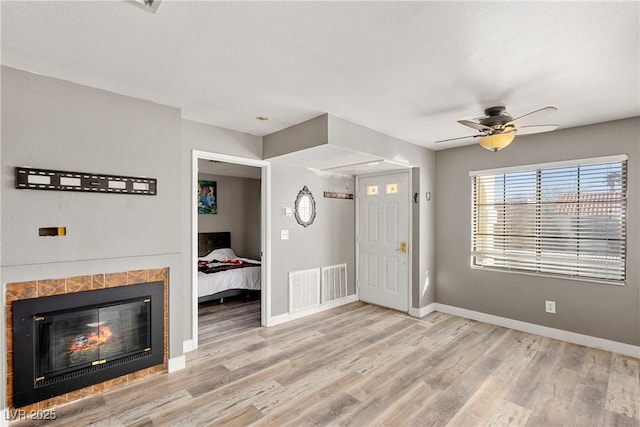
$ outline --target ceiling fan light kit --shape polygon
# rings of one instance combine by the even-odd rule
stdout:
[[[515,139],[516,133],[529,134],[551,131],[557,129],[558,125],[526,125],[533,120],[557,110],[557,108],[550,106],[542,108],[521,116],[515,119],[506,111],[506,107],[502,106],[497,106],[484,109],[485,116],[472,120],[464,119],[458,120],[458,123],[478,131],[479,134],[437,141],[437,143],[470,138],[480,138],[478,142],[482,147],[491,151],[496,152],[508,146]]]
[[[480,138],[478,142],[482,147],[491,151],[496,152],[508,146],[515,139],[515,134],[511,133],[496,133]]]

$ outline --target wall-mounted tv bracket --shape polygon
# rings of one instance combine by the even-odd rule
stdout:
[[[55,170],[37,169],[26,167],[16,167],[16,189],[23,189],[94,192],[95,193],[110,193],[152,195],[157,195],[157,180],[153,178],[109,175],[93,173],[60,171]]]

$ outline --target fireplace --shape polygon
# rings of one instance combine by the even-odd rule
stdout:
[[[164,282],[152,282],[134,285],[39,298],[18,300],[13,303],[13,400],[15,407],[20,407],[163,363],[164,313]]]

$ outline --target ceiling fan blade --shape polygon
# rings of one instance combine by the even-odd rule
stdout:
[[[549,106],[542,108],[516,118],[509,122],[503,126],[513,125],[516,127],[521,126],[527,123],[538,119],[552,112],[557,111],[557,108],[552,106]]]
[[[552,131],[558,128],[560,125],[532,125],[530,126],[523,126],[517,129],[517,135],[522,135],[539,133]]]
[[[458,124],[459,123],[468,127],[470,127],[479,131],[485,131],[492,132],[493,130],[492,128],[469,120],[458,120]]]
[[[442,140],[436,141],[434,142],[437,143],[448,142],[458,140],[467,139],[471,139],[481,137],[486,135],[481,134],[479,135],[473,135],[460,137]]]

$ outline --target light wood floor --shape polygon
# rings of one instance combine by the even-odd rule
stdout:
[[[187,355],[187,369],[153,378],[58,408],[55,425],[146,426],[172,425],[333,426],[445,426],[517,425],[522,426],[640,426],[640,360],[434,312],[420,320],[386,309],[362,303],[355,303],[271,328],[259,327],[259,302],[244,302],[209,306],[200,312],[199,349]]]

